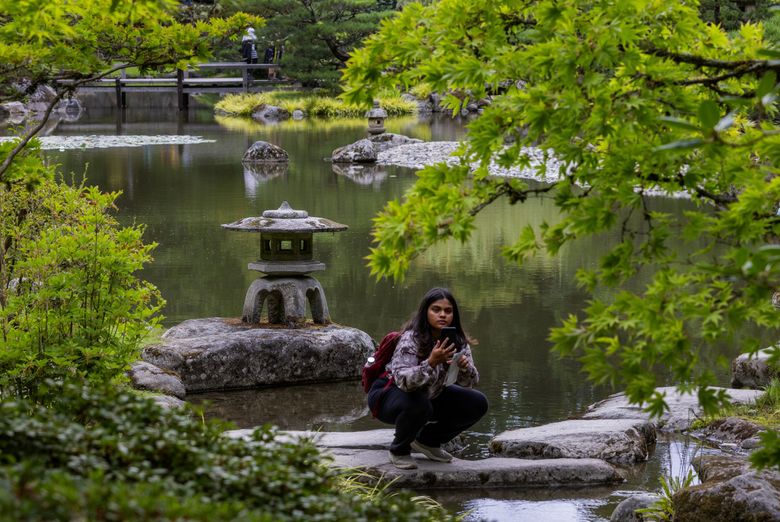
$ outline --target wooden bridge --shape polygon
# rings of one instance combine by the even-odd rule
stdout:
[[[268,79],[254,79],[250,71],[263,70],[278,76],[280,72],[279,64],[248,64],[244,62],[213,62],[197,64],[193,70],[177,70],[176,77],[127,77],[125,69],[116,77],[105,78],[80,86],[79,90],[115,90],[117,108],[127,108],[127,93],[176,92],[179,110],[186,110],[189,105],[189,94],[213,93],[258,92],[265,86],[276,84],[290,83],[286,80]],[[228,70],[239,71],[241,75],[232,77],[220,76],[189,76],[196,71]],[[73,80],[62,80],[62,84],[73,83]]]

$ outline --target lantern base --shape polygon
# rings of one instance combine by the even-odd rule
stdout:
[[[246,295],[243,309],[242,320],[248,323],[259,323],[264,303],[267,303],[268,317],[269,323],[290,326],[302,325],[306,319],[306,304],[308,300],[314,323],[321,324],[331,323],[324,291],[320,283],[315,278],[307,276],[289,277],[282,277],[266,276],[255,280],[250,286]]]

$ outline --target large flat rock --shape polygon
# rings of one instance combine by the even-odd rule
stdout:
[[[669,409],[659,418],[651,419],[649,414],[643,410],[643,406],[630,404],[624,393],[614,394],[604,400],[590,406],[582,419],[638,419],[652,421],[655,425],[656,429],[666,431],[682,431],[688,429],[693,421],[700,417],[702,412],[696,396],[691,394],[682,394],[674,387],[662,387],[656,389],[665,394]],[[734,404],[740,404],[753,402],[764,392],[755,390],[725,389]]]
[[[237,319],[207,318],[186,321],[166,332],[162,343],[144,349],[142,359],[160,368],[174,372],[179,376],[188,393],[193,392],[346,380],[358,378],[365,360],[374,349],[374,343],[368,334],[357,329],[335,325],[319,326],[315,325],[296,329],[259,327],[246,324]]]
[[[595,458],[617,463],[633,463],[647,460],[651,443],[655,442],[655,430],[649,421],[638,419],[606,419],[604,420],[569,420],[535,427],[506,431],[493,438],[490,444],[491,451],[497,455],[533,459],[586,458]]]
[[[431,461],[419,454],[413,454],[419,466],[417,470],[400,470],[389,464],[387,450],[363,450],[340,448],[334,448],[327,451],[333,458],[333,462],[336,467],[362,470],[374,478],[392,482],[393,487],[420,488],[478,488],[501,487],[542,487],[583,486],[619,483],[625,480],[617,469],[605,461],[596,459],[553,459],[531,460],[495,457],[479,460],[467,460],[455,459],[450,463],[440,463]]]
[[[389,463],[387,449],[393,436],[393,429],[379,429],[359,432],[329,432],[291,431],[281,432],[279,436],[292,440],[303,437],[312,439],[322,451],[332,457],[334,467],[361,470],[369,481],[392,481],[392,487],[401,487],[421,489],[439,488],[528,487],[553,486],[582,486],[621,483],[625,480],[617,469],[605,461],[596,459],[556,459],[530,460],[497,457],[470,461],[455,458],[451,463],[432,462],[420,454],[413,453],[419,467],[415,470],[399,470]],[[248,437],[253,430],[233,430],[225,433],[231,437]]]
[[[281,437],[286,437],[292,440],[306,438],[313,440],[319,448],[381,449],[387,449],[394,436],[394,429],[376,429],[356,432],[334,432],[300,431],[287,430],[279,433]],[[234,438],[249,438],[253,430],[249,429],[229,430],[224,435]]]

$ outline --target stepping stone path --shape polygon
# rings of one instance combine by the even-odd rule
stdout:
[[[610,484],[623,482],[624,478],[617,468],[602,460],[596,459],[548,459],[532,460],[496,457],[473,461],[457,459],[450,463],[433,462],[419,454],[413,453],[419,467],[413,470],[399,470],[389,463],[386,449],[393,436],[393,429],[382,429],[359,432],[283,432],[281,436],[293,439],[304,437],[312,438],[321,450],[332,457],[334,467],[362,470],[376,480],[393,481],[393,487],[417,488],[421,489],[538,486],[580,486]],[[232,437],[248,437],[252,430],[234,430],[226,433]]]
[[[399,470],[389,463],[386,449],[393,437],[393,429],[382,429],[358,432],[283,432],[279,435],[292,440],[303,437],[312,439],[321,450],[332,458],[334,467],[361,470],[372,480],[393,480],[392,486],[415,489],[454,488],[569,486],[587,486],[619,483],[624,481],[623,466],[646,460],[657,430],[685,430],[700,413],[695,396],[680,394],[672,387],[658,389],[666,394],[670,409],[661,419],[652,419],[639,407],[630,405],[624,394],[616,394],[590,407],[582,419],[571,420],[535,427],[507,431],[496,436],[491,442],[491,450],[502,455],[479,460],[454,459],[451,463],[433,462],[421,455],[413,453],[419,467],[413,470]],[[728,390],[727,394],[737,403],[752,402],[763,392],[752,390]],[[248,437],[252,430],[233,430],[225,434],[232,437]]]

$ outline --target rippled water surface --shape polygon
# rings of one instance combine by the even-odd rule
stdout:
[[[543,198],[512,206],[502,202],[492,205],[477,218],[478,229],[465,245],[451,241],[433,248],[414,261],[404,283],[377,282],[370,278],[363,259],[369,250],[371,220],[389,199],[398,198],[414,181],[414,171],[394,166],[358,171],[340,170],[323,160],[335,148],[364,137],[365,121],[289,122],[273,126],[213,117],[208,110],[193,110],[183,119],[177,112],[128,110],[124,117],[92,112],[77,122],[59,125],[55,135],[185,135],[202,137],[206,142],[103,149],[55,150],[46,153],[68,171],[85,172],[89,181],[108,191],[122,190],[118,210],[123,221],[145,223],[147,240],[157,242],[156,261],[142,274],[159,287],[168,303],[165,310],[168,326],[193,317],[239,316],[247,287],[258,275],[245,267],[259,255],[258,236],[224,231],[220,225],[279,206],[286,199],[295,208],[349,225],[347,233],[314,235],[315,258],[327,263],[327,271],[315,274],[324,287],[333,320],[362,329],[377,339],[409,317],[428,287],[448,286],[458,298],[464,326],[479,342],[473,353],[482,378],[480,387],[490,399],[490,412],[469,434],[468,458],[487,456],[486,443],[496,432],[561,420],[578,413],[610,392],[588,385],[576,362],[560,360],[549,352],[548,329],[563,317],[581,309],[587,296],[574,284],[575,270],[593,265],[611,242],[609,235],[567,246],[557,258],[539,257],[518,268],[502,258],[500,249],[514,239],[523,225],[557,220],[554,204]],[[354,430],[384,427],[368,415],[361,388],[354,382],[192,396],[194,402],[209,401],[208,414],[230,419],[243,428],[269,422],[292,429]],[[673,469],[671,444],[662,442],[650,463],[637,471],[626,489],[457,492],[436,495],[445,504],[470,513],[469,520],[604,520],[628,489],[655,489],[659,471]],[[412,118],[388,121],[388,130],[427,140],[456,140],[464,135],[463,122],[443,118],[425,122]],[[289,151],[289,168],[249,172],[239,163],[243,152],[256,140],[270,141]],[[657,199],[652,205],[680,212],[689,202]]]

